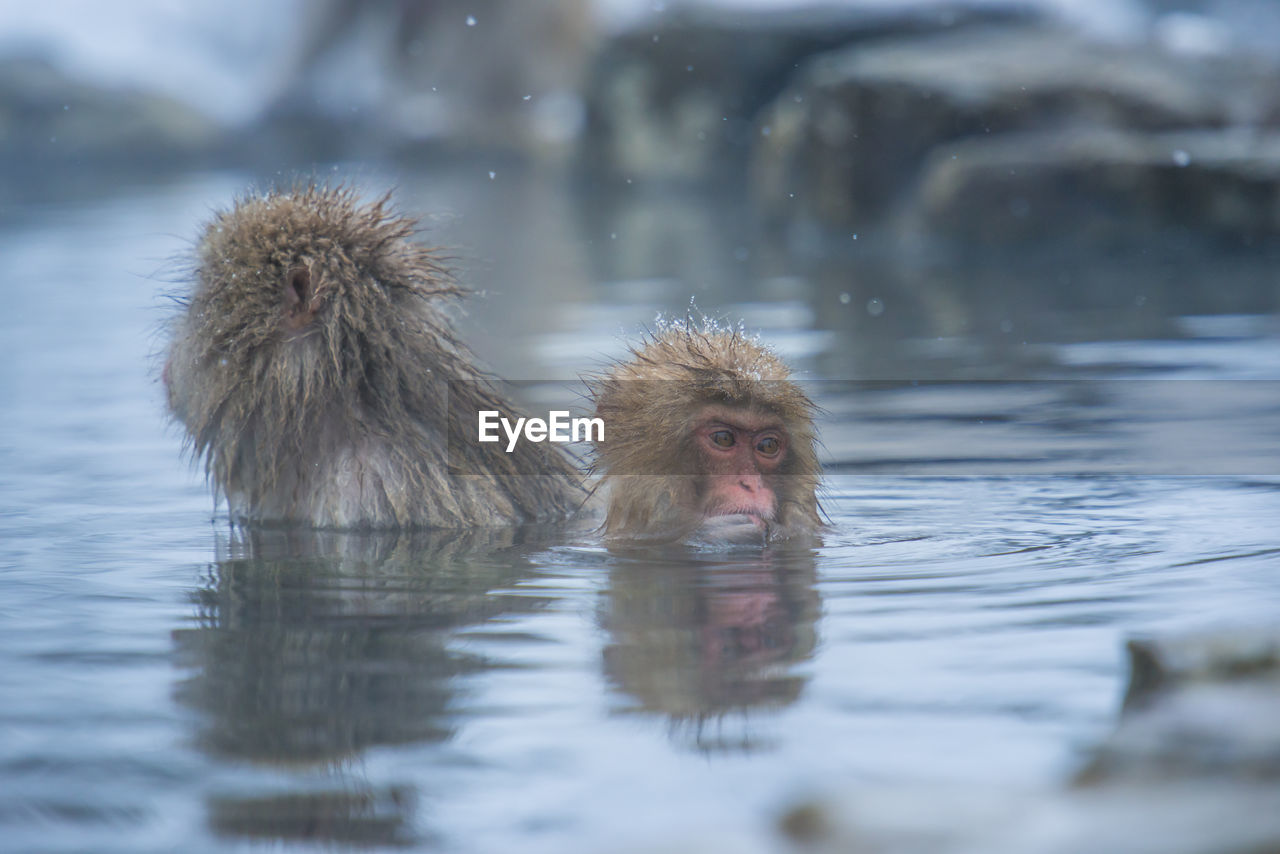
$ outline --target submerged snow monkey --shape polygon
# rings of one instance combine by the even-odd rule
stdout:
[[[362,205],[350,189],[309,186],[244,198],[209,222],[199,241],[192,288],[175,320],[163,375],[170,407],[237,523],[288,524],[341,529],[459,528],[561,519],[578,512],[586,496],[576,467],[556,447],[526,440],[507,450],[471,441],[481,412],[513,412],[450,328],[444,306],[462,294],[432,251],[410,241],[415,223],[390,211],[386,200]],[[768,541],[819,528],[813,405],[793,383],[779,358],[739,334],[672,327],[645,343],[593,386],[605,437],[597,446],[597,465],[609,498],[604,531],[609,540],[672,541],[696,537]]]
[[[576,469],[557,448],[525,442],[512,453],[484,454],[474,444],[449,440],[473,429],[478,410],[513,411],[474,364],[473,356],[451,331],[443,306],[462,295],[433,252],[409,240],[416,223],[390,212],[386,199],[362,205],[351,189],[308,186],[243,199],[208,223],[198,244],[193,287],[173,328],[164,374],[169,407],[188,432],[190,446],[205,463],[216,490],[226,497],[232,519],[244,523],[292,523],[324,528],[470,527],[562,518],[578,509],[584,496]],[[472,472],[452,475],[449,465]]]
[[[596,463],[609,504],[603,532],[610,541],[657,542],[687,540],[766,542],[816,532],[822,526],[816,492],[821,480],[813,421],[815,406],[791,379],[789,370],[775,354],[734,330],[699,329],[687,322],[666,327],[633,351],[630,360],[617,365],[593,382],[596,413],[605,422],[605,441],[598,443]]]

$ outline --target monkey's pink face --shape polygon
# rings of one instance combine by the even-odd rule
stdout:
[[[705,517],[746,516],[757,528],[764,529],[777,515],[777,496],[771,483],[787,455],[787,434],[773,418],[748,411],[714,407],[706,411],[695,428],[695,441],[705,479],[703,513]]]

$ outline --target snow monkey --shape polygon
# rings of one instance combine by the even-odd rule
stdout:
[[[773,353],[736,330],[697,329],[692,322],[668,324],[632,350],[631,357],[591,381],[597,414],[605,424],[604,441],[597,443],[595,466],[607,495],[606,538],[612,541],[668,541],[694,539],[765,542],[815,532],[822,526],[816,491],[821,479],[813,420],[815,406],[791,378],[787,366]]]
[[[478,410],[512,411],[450,327],[445,308],[465,293],[445,269],[437,252],[412,241],[416,223],[391,211],[388,198],[365,204],[349,189],[302,185],[243,198],[210,220],[198,241],[192,289],[178,300],[184,309],[174,321],[163,376],[170,408],[236,522],[362,529],[487,526],[563,518],[578,509],[584,497],[577,469],[554,445],[523,443],[511,453],[490,453],[471,442],[451,442],[451,436],[473,433]]]
[[[576,466],[553,445],[525,441],[499,450],[456,438],[475,434],[478,413],[513,411],[450,327],[446,307],[464,294],[433,251],[411,240],[416,223],[391,211],[388,199],[362,204],[352,189],[300,186],[243,198],[208,222],[198,243],[192,285],[174,322],[163,375],[169,406],[237,523],[360,529],[475,527],[567,518],[581,508],[585,495]],[[596,444],[595,470],[607,499],[603,532],[610,541],[660,542],[696,538],[769,542],[820,529],[813,406],[776,355],[737,331],[695,327],[670,323],[592,383],[592,394],[605,434]]]

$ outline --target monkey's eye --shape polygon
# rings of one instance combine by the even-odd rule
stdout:
[[[710,434],[711,441],[716,445],[723,448],[728,448],[733,446],[735,442],[733,432],[726,430],[718,430]]]
[[[756,450],[763,455],[771,457],[777,455],[781,448],[781,444],[778,438],[770,436],[761,439],[756,445]]]

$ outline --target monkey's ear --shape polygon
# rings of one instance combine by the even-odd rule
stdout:
[[[316,312],[315,297],[310,267],[303,264],[293,266],[286,272],[282,286],[282,296],[286,323],[291,329],[300,330],[310,323]]]

